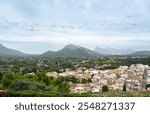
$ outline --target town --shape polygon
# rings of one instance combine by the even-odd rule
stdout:
[[[72,71],[68,69],[66,69],[66,71],[62,73],[52,72],[48,72],[47,75],[50,76],[54,77],[61,76],[72,76],[78,79],[80,83],[78,84],[76,84],[70,83],[70,89],[72,93],[82,93],[90,91],[95,92],[102,92],[102,87],[107,86],[109,89],[109,91],[139,91],[150,90],[150,87],[146,88],[146,85],[150,84],[150,68],[148,65],[138,64],[132,64],[130,67],[126,66],[121,66],[117,69],[109,70],[99,70],[82,68],[78,68],[77,71]],[[85,82],[82,80],[91,80],[91,82]],[[124,86],[127,89],[123,90]]]
[[[10,58],[12,59],[6,58],[0,60],[0,90],[15,91],[44,91],[52,93],[63,94],[69,93],[72,94],[94,93],[109,92],[121,92],[146,91],[150,91],[150,71],[149,58],[121,57],[105,57],[101,58],[46,58]]]

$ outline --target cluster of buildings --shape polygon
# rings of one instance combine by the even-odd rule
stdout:
[[[148,90],[150,90],[148,87],[147,89],[145,85],[150,84],[150,68],[148,65],[138,64],[132,64],[130,67],[126,66],[121,66],[117,69],[109,70],[101,70],[91,69],[79,68],[75,71],[72,71],[68,69],[65,72],[57,74],[59,73],[55,72],[48,72],[47,75],[50,76],[56,77],[61,76],[73,76],[79,80],[86,79],[86,80],[89,79],[92,81],[89,83],[84,84],[78,83],[76,84],[70,83],[70,89],[72,93],[82,93],[90,91],[95,92],[101,92],[103,86],[107,86],[109,89],[109,91],[123,91],[124,85],[126,89],[126,91],[141,91],[145,90],[145,88]]]

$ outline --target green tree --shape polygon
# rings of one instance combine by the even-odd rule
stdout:
[[[124,84],[123,89],[123,91],[126,91],[126,84]]]
[[[61,85],[65,80],[65,77],[59,77],[54,80],[54,85],[57,86]]]
[[[148,88],[150,87],[150,84],[147,84],[145,87],[146,91],[147,89]]]
[[[71,78],[72,83],[75,84],[78,82],[77,77],[76,79],[73,75]]]
[[[108,92],[108,87],[107,86],[103,86],[102,88],[102,92]]]
[[[3,90],[4,88],[2,84],[0,84],[0,90]]]
[[[49,77],[45,75],[43,78],[43,84],[44,82],[47,86],[50,85],[50,78]]]
[[[70,92],[70,85],[68,83],[64,82],[58,86],[59,88],[58,87],[58,92],[62,93],[61,94],[65,93],[65,94]]]
[[[57,90],[59,94],[64,94],[65,92],[65,94],[70,92],[70,86],[68,82],[67,83],[65,78],[67,77],[59,77],[53,80],[53,82],[55,87],[57,87]]]
[[[0,74],[0,84],[3,76],[3,73],[1,71]]]
[[[42,83],[36,82],[32,82],[20,79],[16,79],[10,86],[11,89],[13,90],[22,91],[26,90],[37,91],[43,91],[50,90],[50,88],[44,84]]]
[[[9,87],[11,84],[16,78],[15,74],[11,72],[9,72],[5,74],[4,75],[2,78],[2,82],[1,80],[2,84],[6,87]]]
[[[84,79],[82,79],[81,83],[84,84],[88,83],[88,80]]]
[[[93,81],[91,79],[87,79],[87,82],[90,83]]]
[[[36,74],[37,73],[37,69],[36,68],[32,68],[31,71],[32,72]]]

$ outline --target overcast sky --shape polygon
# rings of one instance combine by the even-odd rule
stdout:
[[[0,0],[0,43],[8,47],[22,51],[28,53],[42,53],[48,50],[56,50],[61,49],[64,45],[69,44],[75,44],[87,47],[93,50],[96,46],[100,47],[127,48],[132,48],[138,50],[150,50],[150,4],[150,0]]]

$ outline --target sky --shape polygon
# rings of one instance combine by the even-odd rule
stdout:
[[[23,52],[30,53],[39,54],[49,50],[59,50],[64,46],[68,44],[74,44],[83,46],[93,50],[96,47],[102,47],[100,48],[109,47],[121,49],[120,48],[126,49],[131,48],[137,50],[150,50],[150,4],[150,0],[0,0],[0,43],[7,47],[19,50]]]

